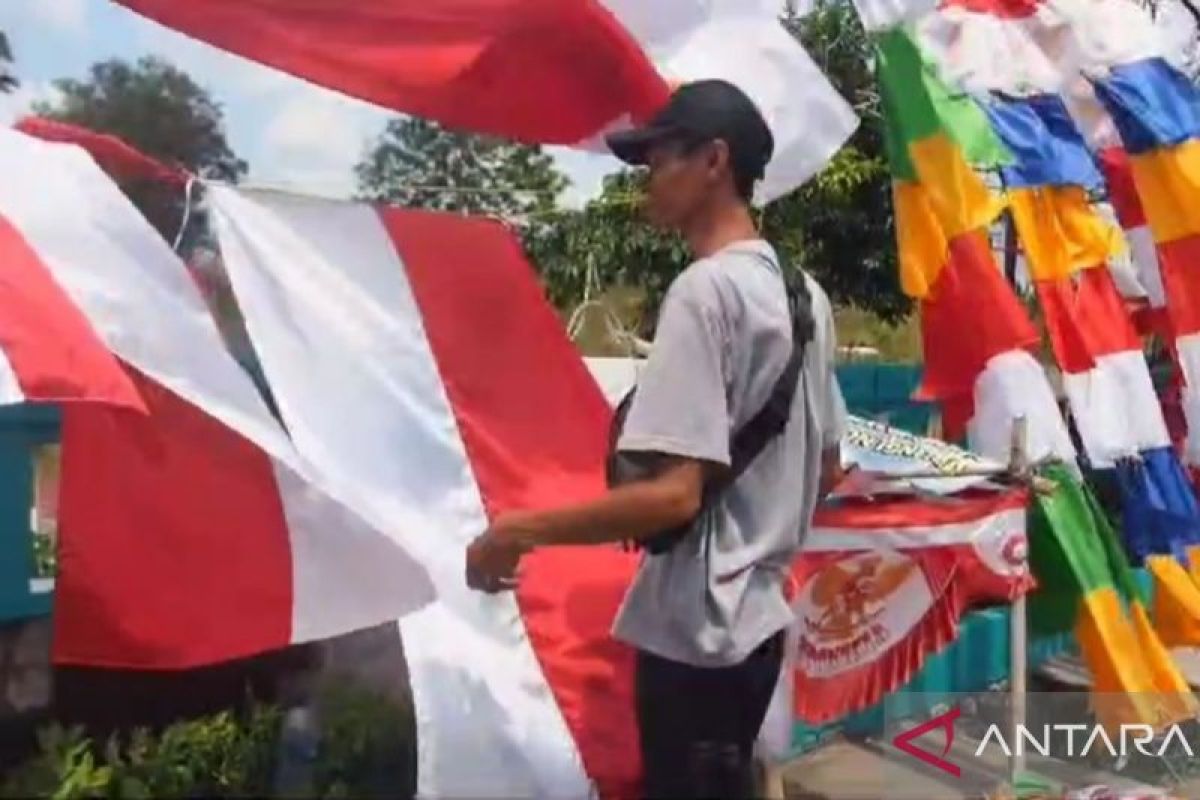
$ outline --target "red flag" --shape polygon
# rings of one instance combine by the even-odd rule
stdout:
[[[209,0],[117,0],[123,5],[160,23],[224,49],[335,90],[399,111],[432,119],[448,126],[540,143],[569,144],[586,139],[623,116],[645,117],[665,101],[670,91],[635,40],[597,0],[376,0],[353,3],[337,0]]]

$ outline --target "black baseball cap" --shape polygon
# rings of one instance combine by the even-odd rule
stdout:
[[[774,141],[768,125],[754,102],[738,87],[726,81],[713,79],[691,82],[678,87],[672,94],[666,106],[643,126],[609,135],[605,140],[613,154],[626,163],[638,166],[646,165],[650,148],[660,143],[673,141],[698,142],[720,139],[726,142],[729,149],[731,162],[739,172],[756,180],[761,179],[773,153]]]

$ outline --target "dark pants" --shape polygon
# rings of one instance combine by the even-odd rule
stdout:
[[[780,672],[785,637],[782,632],[765,641],[744,662],[731,667],[703,668],[675,662],[639,650],[636,668],[636,700],[644,774],[644,796],[648,798],[754,798],[755,792],[753,749]]]

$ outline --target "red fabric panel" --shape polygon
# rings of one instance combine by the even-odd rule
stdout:
[[[380,213],[400,255],[490,516],[512,509],[545,507],[590,497],[603,491],[603,469],[610,409],[543,294],[513,235],[496,222],[421,212],[386,210]],[[633,712],[633,652],[610,637],[611,624],[637,561],[615,547],[557,548],[535,553],[525,564],[518,598],[531,643],[583,757],[585,768],[605,797],[634,796],[640,776],[637,730]]]
[[[1200,233],[1170,242],[1158,244],[1160,267],[1171,325],[1176,336],[1200,333]]]
[[[197,667],[282,647],[290,643],[292,612],[292,565],[288,531],[270,459],[241,436],[131,368],[128,374],[146,401],[149,417],[94,406],[65,408],[63,423],[63,455],[60,509],[60,572],[56,586],[54,658],[59,663],[121,668],[171,669]]]
[[[456,128],[544,143],[571,144],[586,138],[627,113],[638,119],[650,115],[665,101],[670,91],[637,43],[598,0],[374,0],[365,3],[330,0],[119,0],[123,5],[165,25],[219,47],[330,88],[402,112],[422,116]]]
[[[1126,151],[1119,147],[1108,147],[1099,152],[1099,162],[1105,177],[1109,193],[1109,199],[1121,225],[1127,229],[1140,227],[1147,224],[1146,217],[1134,181]]]
[[[851,528],[865,532],[870,529],[897,529],[961,524],[1006,511],[1025,509],[1029,495],[1023,490],[1000,492],[968,489],[955,495],[954,502],[948,503],[942,502],[918,501],[909,496],[902,496],[855,501],[851,499],[819,506],[813,524],[815,528]]]
[[[115,358],[18,230],[0,214],[0,341],[0,348],[15,374],[26,399],[39,402],[94,401],[144,410],[141,399]]]
[[[1036,287],[1046,323],[1047,330],[1059,366],[1067,373],[1087,372],[1095,366],[1095,358],[1114,353],[1141,350],[1141,342],[1107,268],[1102,265],[1079,273],[1077,280],[1038,281]]]
[[[1040,0],[943,0],[939,7],[956,7],[980,14],[985,14],[1005,19],[1019,19],[1033,16],[1041,4]]]
[[[951,241],[948,263],[939,276],[931,294],[921,305],[923,343],[926,363],[919,394],[924,398],[940,400],[973,396],[975,380],[991,358],[1001,353],[1035,347],[1040,338],[1020,302],[1005,280],[993,258],[988,241],[980,230],[956,237]]]
[[[184,170],[169,167],[147,156],[116,136],[100,133],[81,127],[53,120],[36,117],[28,117],[19,121],[15,127],[24,133],[44,140],[75,144],[85,149],[102,169],[118,182],[134,180],[153,180],[183,186],[188,176]]]

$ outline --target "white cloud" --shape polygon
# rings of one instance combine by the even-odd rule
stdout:
[[[139,23],[134,26],[136,42],[145,50],[162,56],[206,86],[217,85],[235,87],[239,93],[252,96],[262,96],[287,89],[300,81],[280,71],[230,53],[140,17],[135,17]]]
[[[352,168],[359,160],[372,137],[379,131],[388,112],[319,88],[301,84],[287,92],[263,134],[263,150],[269,155],[263,163],[253,165],[252,179],[308,187],[323,194],[349,195],[354,188]]]
[[[74,34],[81,34],[86,32],[87,22],[87,0],[36,0],[28,1],[27,10],[35,20],[62,32]]]
[[[546,150],[553,156],[557,167],[567,175],[571,183],[560,199],[560,204],[569,208],[580,208],[588,201],[597,197],[602,189],[604,177],[618,171],[622,165],[618,160],[609,155],[578,149],[553,147]]]
[[[38,101],[55,102],[59,97],[59,91],[48,81],[23,81],[19,87],[10,93],[0,93],[0,124],[9,126],[30,113],[32,105]]]

